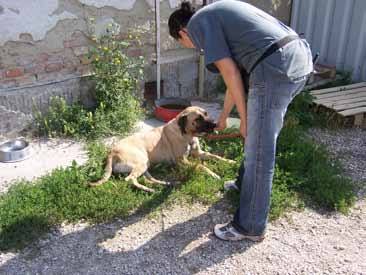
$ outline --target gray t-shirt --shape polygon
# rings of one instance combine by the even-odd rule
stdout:
[[[218,72],[214,62],[226,57],[230,57],[236,62],[239,67],[249,71],[262,54],[275,42],[286,36],[296,34],[293,30],[275,18],[261,10],[247,3],[234,0],[222,0],[209,5],[196,12],[190,20],[187,26],[188,33],[196,48],[204,51],[206,67],[213,72]],[[311,57],[306,59],[305,62],[310,64],[301,64],[301,70],[298,68],[289,71],[297,71],[296,77],[310,73],[312,70]],[[289,62],[289,66],[296,65],[304,60],[298,60],[298,62]]]

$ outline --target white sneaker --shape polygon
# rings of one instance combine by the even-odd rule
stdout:
[[[225,181],[224,184],[224,190],[230,191],[228,190],[234,190],[239,191],[239,187],[237,186],[235,182],[237,181],[234,180],[227,180],[229,181]]]
[[[264,240],[264,235],[257,236],[247,235],[242,234],[235,229],[232,224],[231,222],[224,224],[217,224],[214,228],[214,233],[216,237],[222,240],[229,241],[252,240],[250,241],[256,242],[260,242]]]

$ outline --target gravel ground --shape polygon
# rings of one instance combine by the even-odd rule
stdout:
[[[19,254],[8,253],[0,255],[0,274],[7,274],[197,274],[364,274],[366,270],[366,205],[360,201],[348,217],[337,214],[323,214],[307,209],[301,213],[291,213],[288,218],[284,218],[268,225],[267,237],[262,243],[256,244],[245,241],[234,243],[220,241],[213,237],[211,231],[214,224],[229,219],[224,202],[209,207],[198,205],[182,207],[178,206],[160,210],[152,216],[135,216],[125,221],[120,220],[109,224],[90,226],[86,224],[66,225],[56,229],[37,244],[24,250]]]
[[[211,206],[196,204],[190,206],[184,205],[162,206],[150,214],[136,214],[125,220],[116,220],[111,223],[92,226],[82,222],[73,225],[66,224],[54,229],[41,240],[18,253],[0,253],[0,274],[366,274],[366,203],[359,192],[360,198],[348,216],[307,209],[302,212],[291,212],[285,217],[269,224],[265,241],[257,244],[247,241],[232,243],[217,240],[212,234],[212,229],[215,224],[229,220],[228,206],[222,200]],[[309,132],[313,138],[328,145],[334,156],[338,156],[345,166],[346,173],[356,180],[365,179],[365,133],[359,130],[348,129],[335,132],[314,129]]]
[[[350,177],[357,182],[358,187],[358,197],[366,197],[366,129],[353,128],[351,129],[342,129],[334,130],[318,129],[314,128],[309,131],[309,134],[315,141],[326,145],[333,158],[340,160],[344,169],[344,174]]]

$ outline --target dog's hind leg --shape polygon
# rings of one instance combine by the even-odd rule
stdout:
[[[137,178],[143,174],[147,169],[147,167],[135,167],[131,172],[125,179],[127,181],[131,181],[132,184],[137,188],[151,193],[155,191],[156,190],[147,187],[139,183],[138,184]]]
[[[146,180],[151,183],[157,184],[168,185],[168,186],[172,185],[172,183],[164,181],[158,180],[151,176],[151,174],[147,171],[145,171],[144,175]]]

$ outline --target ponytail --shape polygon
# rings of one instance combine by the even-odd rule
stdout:
[[[168,21],[169,31],[170,34],[173,38],[177,39],[181,38],[179,32],[181,29],[186,27],[190,19],[193,15],[195,13],[195,9],[192,6],[190,2],[184,1],[181,4],[179,9],[173,12],[170,16]]]

